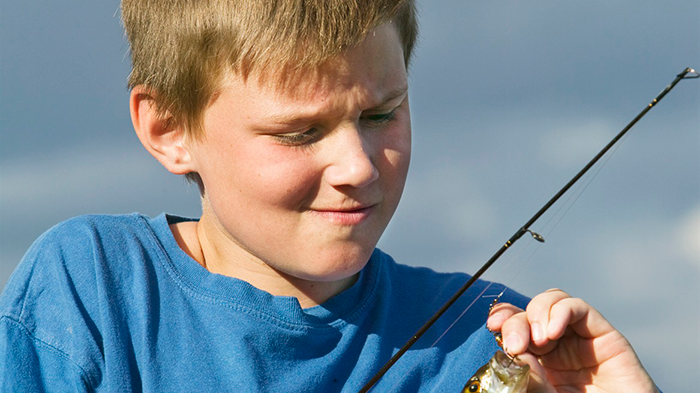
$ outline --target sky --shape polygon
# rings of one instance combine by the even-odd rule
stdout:
[[[401,263],[431,267],[437,270],[474,272],[570,178],[687,66],[700,68],[700,4],[697,0],[633,1],[629,0],[545,1],[420,0],[421,35],[409,76],[414,139],[411,170],[402,203],[379,245]],[[198,191],[164,169],[140,146],[130,123],[126,80],[130,67],[127,47],[119,21],[117,1],[0,1],[0,289],[33,240],[56,223],[79,214],[140,212],[154,217],[163,211],[192,217],[200,214]],[[484,276],[504,283],[529,296],[557,286],[597,307],[631,342],[653,378],[666,392],[696,392],[700,347],[700,80],[684,80],[642,119],[576,198],[532,226],[548,240],[541,245],[525,237]]]

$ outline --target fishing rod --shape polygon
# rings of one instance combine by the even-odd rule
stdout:
[[[459,289],[455,293],[396,353],[362,388],[358,393],[367,393],[379,380],[418,340],[492,265],[504,253],[519,239],[526,233],[530,233],[533,238],[541,243],[546,240],[540,235],[529,228],[554,204],[604,155],[653,107],[682,80],[700,78],[700,73],[690,68],[686,68],[665,88],[625,127],[592,159],[536,213],[502,245],[500,249]]]

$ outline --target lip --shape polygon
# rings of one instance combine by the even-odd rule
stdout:
[[[372,213],[376,205],[370,205],[370,206],[347,209],[313,209],[312,211],[316,214],[333,222],[343,225],[358,225],[367,219]]]

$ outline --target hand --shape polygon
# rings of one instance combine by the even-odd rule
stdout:
[[[581,299],[573,298],[561,290],[551,289],[533,298],[525,311],[507,303],[499,303],[493,308],[487,323],[490,330],[501,331],[506,352],[531,365],[531,374],[527,392],[548,393],[561,392],[613,393],[622,392],[657,393],[658,389],[642,365],[627,339],[619,332],[596,310]]]

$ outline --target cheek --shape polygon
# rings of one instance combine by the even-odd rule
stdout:
[[[411,130],[410,121],[405,121],[391,128],[388,132],[383,134],[382,149],[381,158],[386,171],[391,171],[392,180],[404,182],[406,177],[410,162],[411,150]]]
[[[263,161],[258,163],[258,167],[250,181],[254,194],[261,194],[265,200],[277,203],[281,207],[298,210],[316,195],[320,186],[321,172],[313,160],[303,157],[280,162]]]
[[[256,148],[255,144],[251,144],[249,149],[235,149],[217,154],[218,158],[210,160],[211,168],[208,172],[208,176],[203,178],[209,190],[209,198],[212,203],[234,209],[254,209],[266,205],[273,208],[298,210],[307,201],[317,188],[318,178],[313,161],[304,155],[290,153],[288,148],[267,145]]]

